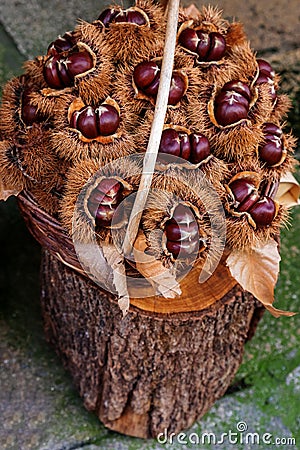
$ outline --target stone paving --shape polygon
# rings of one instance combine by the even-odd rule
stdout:
[[[45,343],[39,306],[39,247],[29,234],[18,212],[15,199],[0,203],[0,376],[0,450],[69,450],[74,449],[97,450],[152,450],[193,448],[202,449],[253,449],[266,448],[262,442],[254,444],[211,443],[199,444],[162,443],[126,437],[106,430],[95,416],[85,411],[68,375],[52,349]],[[236,433],[239,422],[245,422],[248,431],[258,433],[261,440],[264,433],[271,433],[273,443],[277,437],[282,440],[275,448],[293,449],[300,448],[300,317],[276,319],[266,313],[253,340],[247,344],[244,361],[232,387],[204,418],[193,426],[189,434],[215,433],[217,438],[230,430]],[[72,28],[78,17],[88,20],[95,18],[106,4],[92,0],[67,2],[38,0],[2,0],[0,15],[0,84],[20,71],[23,60],[45,52],[48,43],[60,33]],[[253,47],[270,60],[283,75],[283,90],[293,95],[294,110],[289,119],[294,129],[299,133],[300,39],[300,5],[298,0],[258,1],[223,0],[209,2],[221,7],[228,18],[233,16],[243,22]],[[282,267],[276,294],[278,307],[299,311],[300,305],[300,212],[298,207],[293,214],[293,227],[282,234]]]

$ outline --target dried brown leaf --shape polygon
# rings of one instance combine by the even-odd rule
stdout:
[[[6,201],[10,196],[17,196],[20,192],[20,190],[18,189],[12,189],[4,185],[3,181],[2,180],[0,176],[0,201],[2,200]]]
[[[170,270],[163,266],[162,262],[158,260],[152,255],[147,254],[145,251],[147,247],[146,237],[142,231],[140,230],[133,247],[133,252],[135,259],[137,269],[151,284],[157,293],[162,295],[166,298],[173,298],[176,296],[181,294],[180,286],[175,277]]]
[[[292,174],[289,172],[280,179],[280,181],[276,197],[276,200],[281,204],[287,207],[290,207],[300,205],[300,199],[299,201],[300,192],[300,188],[299,184]]]
[[[230,270],[232,276],[236,279],[243,289],[254,295],[271,313],[274,317],[287,316],[293,316],[295,313],[284,311],[277,309],[273,306],[274,298],[274,288],[278,278],[279,270],[280,255],[278,250],[278,246],[275,240],[270,239],[266,244],[249,249],[232,251],[229,255],[226,263]]]
[[[103,251],[103,254],[108,264],[112,268],[113,274],[113,282],[116,289],[119,297],[118,304],[124,316],[126,315],[130,306],[130,300],[127,288],[126,274],[123,255],[120,253],[114,245],[106,242],[103,242],[101,246]]]

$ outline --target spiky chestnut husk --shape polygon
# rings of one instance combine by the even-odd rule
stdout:
[[[108,104],[112,105],[119,111],[120,123],[116,131],[113,135],[96,137],[95,139],[89,139],[84,137],[80,131],[75,128],[71,122],[71,119],[74,112],[79,111],[82,107],[87,106],[81,99],[70,94],[61,97],[57,103],[56,110],[56,114],[53,120],[54,127],[50,135],[49,146],[54,149],[58,156],[73,162],[90,158],[95,158],[105,164],[116,158],[128,155],[135,152],[135,148],[132,135],[126,130],[127,116],[127,112],[125,108],[119,108],[118,103],[110,98],[102,100],[100,104]]]
[[[17,148],[12,141],[4,140],[0,142],[0,178],[2,182],[6,189],[13,191],[20,191],[24,189],[29,183],[28,178],[22,169],[19,160],[19,152]]]
[[[199,88],[198,98],[202,101],[195,100],[194,104],[189,108],[188,113],[192,126],[196,126],[199,121],[198,117],[201,117],[201,128],[212,144],[216,156],[229,162],[233,161],[240,162],[253,159],[258,145],[261,139],[260,126],[269,119],[273,108],[269,95],[264,85],[261,85],[257,88],[251,87],[250,82],[252,70],[255,70],[255,61],[253,61],[252,69],[249,72],[249,80],[241,80],[250,86],[252,95],[247,118],[235,123],[224,126],[218,124],[214,112],[214,105],[215,99],[222,88],[216,85],[212,88],[209,84],[204,81]],[[227,82],[233,81],[229,79]]]
[[[56,160],[55,168],[53,165],[53,170],[49,169],[44,175],[42,182],[32,184],[29,189],[31,193],[40,207],[50,214],[58,218],[58,214],[60,206],[60,202],[63,196],[65,187],[66,177],[67,173],[70,168],[70,164],[68,162],[61,160]]]
[[[70,164],[60,160],[51,148],[48,147],[49,135],[49,131],[46,131],[41,124],[35,124],[23,134],[23,139],[7,142],[8,145],[2,147],[0,156],[4,179],[7,179],[7,183],[13,184],[14,177],[17,185],[22,184],[24,188],[29,189],[33,187],[38,187],[48,192],[57,185],[57,178],[59,174],[66,171]]]
[[[149,109],[154,109],[155,99],[141,92],[139,93],[137,88],[134,89],[133,82],[132,82],[134,67],[129,68],[122,68],[121,65],[119,70],[116,74],[116,80],[113,84],[112,89],[114,93],[114,97],[119,104],[124,106],[132,117],[130,121],[132,132],[135,132],[135,127],[142,122],[145,115]],[[193,67],[193,62],[191,58],[179,52],[175,53],[174,71],[180,71],[188,80],[188,89],[177,106],[168,105],[168,114],[172,110],[184,108],[192,102],[197,95],[197,88],[199,80],[199,70]],[[160,64],[162,59],[160,55],[152,59],[155,63]]]
[[[70,106],[68,113],[68,117],[69,127],[77,131],[81,140],[84,142],[89,142],[96,140],[101,143],[110,143],[114,141],[114,138],[120,137],[122,135],[118,131],[120,123],[120,109],[118,104],[111,98],[107,98],[106,100],[94,108],[88,105],[84,105],[80,99],[76,99]]]
[[[44,66],[46,59],[47,61],[48,56],[47,55],[45,56],[39,56],[34,59],[35,60],[30,60],[26,61],[23,65],[24,70],[24,74],[27,79],[30,80],[31,84],[37,88],[36,90],[44,88],[47,88],[48,86],[44,78],[43,71]]]
[[[240,172],[233,176],[225,187],[228,192],[228,200],[226,204],[226,208],[230,215],[240,217],[245,215],[250,225],[256,230],[260,228],[264,228],[271,226],[278,213],[279,205],[272,199],[272,190],[269,189],[262,177],[258,172],[244,171],[245,172]]]
[[[23,134],[27,128],[35,123],[42,122],[45,118],[36,104],[35,106],[32,98],[36,89],[27,78],[26,76],[22,75],[22,76],[14,78],[7,83],[4,88],[3,93],[2,103],[0,107],[0,114],[1,118],[0,125],[0,132],[7,138],[16,140],[19,136],[23,138]]]
[[[180,268],[192,260],[198,259],[206,249],[208,238],[208,231],[207,226],[201,218],[196,207],[190,203],[178,197],[171,192],[161,191],[153,191],[149,195],[142,219],[142,227],[145,233],[148,245],[148,251],[153,254],[156,258],[161,260],[166,267],[172,267],[176,259]],[[178,241],[174,235],[176,224],[172,219],[176,208],[186,209],[190,218],[190,223],[181,224],[180,228],[188,234],[184,247],[179,254]],[[173,241],[171,238],[173,233]],[[178,217],[176,221],[178,224]]]
[[[135,98],[149,101],[151,104],[155,105],[159,86],[160,73],[161,67],[161,58],[155,58],[151,60],[144,60],[134,67],[132,78],[132,84],[135,94]],[[178,107],[180,103],[183,99],[188,89],[188,78],[184,71],[174,69],[172,75],[169,92],[168,103],[168,107]]]
[[[203,7],[199,13],[198,17],[189,17],[184,10],[180,10],[179,17],[179,29],[178,34],[187,27],[192,26],[192,28],[203,29],[209,32],[216,32],[221,34],[226,40],[226,53],[222,59],[218,61],[208,62],[196,60],[197,64],[206,69],[206,79],[213,83],[218,79],[222,79],[225,73],[231,71],[232,66],[236,63],[235,59],[231,53],[232,48],[244,45],[247,41],[242,24],[236,22],[230,23],[222,18],[222,11],[217,8],[211,7]],[[223,80],[225,84],[227,80]]]
[[[137,63],[143,59],[147,59],[152,55],[163,51],[166,21],[163,7],[153,2],[138,0],[135,5],[130,10],[145,14],[145,25],[138,25],[131,23],[111,23],[105,31],[105,41],[110,57],[123,65],[128,66]]]
[[[76,238],[82,242],[89,242],[91,235],[95,230],[95,218],[90,209],[89,204],[89,199],[92,193],[99,185],[102,180],[107,179],[114,179],[123,186],[122,191],[122,198],[124,198],[137,188],[140,182],[141,166],[141,159],[133,158],[122,158],[104,166],[101,161],[94,159],[87,159],[75,165],[69,170],[64,194],[61,201],[60,212],[60,218],[63,225],[72,237],[72,232],[76,233]],[[95,231],[103,238],[110,234],[109,226]],[[75,213],[76,203],[80,195],[80,203]],[[123,217],[120,217],[119,224],[121,228],[123,224]],[[74,213],[76,218],[75,223],[73,223],[73,217]]]
[[[287,173],[293,171],[297,164],[297,160],[293,156],[294,152],[296,148],[297,142],[296,138],[290,133],[282,133],[281,139],[282,145],[282,155],[281,159],[279,163],[272,166],[265,163],[260,156],[260,147],[258,147],[257,152],[257,156],[260,163],[263,176],[271,182],[279,179]],[[263,131],[260,146],[263,146],[265,143],[265,133],[263,129],[261,130]],[[283,123],[282,128],[285,127]]]
[[[165,225],[172,216],[172,213],[179,203],[183,203],[191,208],[199,226],[199,253],[196,258],[206,258],[210,250],[213,249],[213,258],[222,251],[222,240],[224,237],[221,230],[217,230],[211,226],[210,218],[214,217],[213,221],[219,220],[218,224],[221,223],[217,202],[211,201],[210,194],[216,195],[216,187],[208,185],[205,177],[197,171],[192,171],[187,174],[180,172],[175,173],[166,175],[166,174],[155,173],[153,179],[151,190],[142,219],[142,226],[148,241],[149,250],[154,256],[162,261],[165,266],[172,268],[175,258],[167,249],[163,236]],[[180,270],[185,267],[187,260],[178,258],[176,262],[175,268]],[[224,189],[220,182],[220,191],[223,190],[223,194],[218,198],[224,198]]]
[[[101,46],[97,46],[92,40],[91,42],[86,39],[86,43],[82,37],[82,40],[77,42],[76,46],[70,50],[56,55],[50,55],[44,63],[43,70],[44,75],[47,86],[47,90],[56,90],[63,91],[66,89],[70,91],[74,86],[86,103],[92,104],[98,102],[100,98],[107,96],[110,89],[110,82],[113,71],[113,63],[106,55],[102,54]],[[77,54],[80,61],[84,56],[83,65],[77,67]],[[67,66],[63,64],[71,59],[73,61]]]
[[[217,30],[213,24],[203,24],[195,26],[193,20],[189,20],[181,25],[178,32],[177,37],[178,42],[184,50],[184,51],[189,53],[196,57],[197,64],[207,67],[212,64],[222,64],[224,58],[226,53],[226,41],[224,35]]]

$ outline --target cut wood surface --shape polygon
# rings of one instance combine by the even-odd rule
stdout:
[[[237,285],[219,301],[203,311],[185,313],[161,314],[144,311],[132,306],[124,319],[115,298],[101,290],[92,281],[70,269],[45,250],[41,270],[42,285],[41,298],[47,339],[53,344],[72,376],[87,409],[94,411],[107,428],[129,435],[146,438],[155,437],[161,432],[178,432],[189,427],[198,419],[225,393],[241,362],[245,342],[253,333],[263,309],[251,295],[243,292]]]

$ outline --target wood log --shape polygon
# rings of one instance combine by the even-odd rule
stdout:
[[[113,295],[106,293],[90,280],[59,261],[55,256],[44,249],[41,270],[41,298],[46,337],[54,346],[72,376],[87,409],[95,412],[106,427],[125,434],[143,438],[157,437],[159,433],[177,433],[189,427],[209,410],[213,403],[225,393],[241,362],[245,342],[254,333],[258,320],[264,309],[249,293],[243,292],[237,284],[231,288],[222,299],[199,311],[160,313],[144,310],[132,305],[124,318]]]

